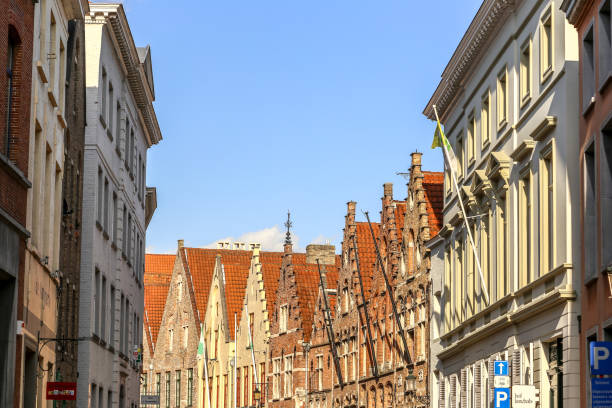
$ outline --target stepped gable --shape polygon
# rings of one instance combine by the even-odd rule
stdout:
[[[407,201],[402,201],[394,200],[395,208],[395,223],[398,230],[398,234],[397,234],[400,245],[402,241],[402,234],[404,227],[404,221],[407,208]]]
[[[240,321],[248,277],[251,265],[252,251],[236,250],[213,250],[215,254],[221,255],[221,264],[223,265],[224,277],[224,296],[227,314],[228,331],[231,341],[235,337],[233,320],[235,314],[238,323]]]
[[[444,177],[443,172],[422,171],[424,177],[422,183],[424,190],[430,233],[430,239],[437,235],[442,226],[442,221],[444,201]]]
[[[146,328],[146,336],[149,343],[150,350],[154,350],[153,345],[156,344],[167,297],[175,261],[175,255],[145,254],[145,270],[143,279],[144,287],[144,301],[145,317],[144,321]]]
[[[276,300],[276,293],[278,286],[278,281],[282,264],[283,256],[283,252],[265,252],[261,251],[260,256],[261,272],[263,277],[266,300],[266,305],[269,319],[273,316],[275,300]]]

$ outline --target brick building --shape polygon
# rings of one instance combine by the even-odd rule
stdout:
[[[85,131],[85,36],[83,19],[73,19],[68,21],[68,32],[66,78],[66,121],[64,169],[62,191],[62,211],[59,260],[61,273],[58,288],[59,310],[58,337],[74,339],[78,337],[78,316],[80,272],[83,172],[84,139]],[[78,342],[69,341],[60,344],[57,359],[57,380],[72,382],[77,381],[77,368]],[[87,2],[82,2],[84,11],[88,11],[89,7]],[[68,402],[68,406],[76,406],[74,402]]]
[[[0,76],[0,129],[0,305],[3,311],[0,320],[0,406],[10,407],[14,404],[15,374],[16,365],[20,371],[21,349],[15,345],[20,342],[15,334],[17,329],[17,319],[23,320],[23,287],[25,279],[25,260],[26,242],[30,235],[26,220],[27,191],[31,186],[30,176],[28,172],[31,81],[31,63],[33,55],[34,10],[35,6],[30,0],[1,0],[0,5],[0,65],[6,73]]]
[[[590,406],[590,376],[589,343],[593,341],[612,341],[612,243],[610,239],[612,223],[612,123],[612,55],[611,0],[565,0],[561,6],[569,21],[578,31],[580,75],[579,82],[579,131],[580,189],[581,193],[580,210],[580,249],[581,307],[582,329],[580,335],[580,382],[581,386],[580,397],[582,407]]]
[[[284,247],[283,259],[275,297],[274,312],[270,327],[271,334],[269,343],[267,369],[268,385],[267,406],[283,408],[305,407],[308,393],[308,375],[309,353],[315,305],[319,291],[319,270],[316,263],[316,258],[320,259],[321,267],[329,282],[336,282],[340,259],[334,255],[334,246],[312,247],[310,255],[293,253],[291,240],[288,232]]]

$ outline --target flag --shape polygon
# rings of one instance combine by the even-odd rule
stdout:
[[[450,165],[451,171],[456,171],[458,168],[458,163],[452,147],[443,132],[441,124],[438,119],[436,126],[433,139],[431,148],[434,149],[437,147],[442,147],[445,151]]]
[[[199,341],[197,354],[198,358],[202,358],[202,357],[204,353],[204,335],[203,326],[201,326],[201,333]]]

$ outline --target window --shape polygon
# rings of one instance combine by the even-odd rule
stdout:
[[[485,147],[489,143],[490,139],[490,92],[488,89],[482,98],[481,111],[481,138],[482,146]]]
[[[112,391],[109,390],[108,392],[107,399],[107,408],[112,408]]]
[[[102,170],[99,166],[98,171],[98,193],[97,202],[98,206],[97,211],[97,220],[100,226],[102,226],[103,222],[103,210],[104,206],[103,201],[104,188],[103,181],[103,175]]]
[[[496,217],[497,221],[497,264],[497,298],[498,300],[503,297],[508,293],[508,287],[509,279],[507,267],[508,258],[507,255],[507,227],[506,204],[506,199],[505,194],[497,197]]]
[[[101,291],[101,307],[100,311],[101,317],[101,321],[100,338],[104,340],[106,339],[106,324],[107,308],[106,301],[107,303],[106,296],[106,288],[107,282],[105,276],[102,276]]]
[[[499,74],[497,80],[497,115],[498,131],[505,126],[507,121],[507,69],[505,66]]]
[[[520,70],[519,74],[520,90],[520,102],[522,106],[527,102],[530,96],[531,92],[531,41],[529,38],[521,48],[520,63]]]
[[[285,356],[284,359],[284,397],[291,397],[293,392],[293,363],[292,356]]]
[[[53,13],[52,11],[50,14],[50,22],[49,31],[50,35],[49,40],[49,55],[46,55],[49,66],[49,86],[52,91],[56,90],[55,89],[56,77],[56,65],[57,55],[56,50],[57,44],[57,27],[56,20]],[[53,58],[50,57],[53,56]]]
[[[472,112],[468,119],[467,138],[468,163],[469,167],[474,163],[475,159],[475,133],[476,125],[474,113]]]
[[[125,298],[122,292],[120,300],[120,325],[119,330],[120,340],[119,351],[122,352],[124,351],[124,326],[125,304]]]
[[[117,234],[118,212],[118,208],[117,195],[114,191],[113,194],[113,203],[112,230],[112,241],[116,246],[117,240]]]
[[[107,178],[105,178],[104,183],[104,202],[103,204],[104,208],[104,212],[103,221],[104,231],[108,232],[109,230],[109,204],[110,206],[109,197],[109,183]]]
[[[612,74],[612,35],[611,12],[611,0],[604,0],[599,11],[599,35],[598,39],[599,45],[599,85],[601,88]]]
[[[193,370],[194,369],[190,368],[187,371],[188,376],[187,383],[187,406],[192,406],[193,402]]]
[[[581,63],[582,61],[582,73],[581,77],[582,81],[582,110],[586,111],[594,101],[595,93],[595,54],[594,41],[593,26],[591,26],[583,37]]]
[[[120,136],[121,124],[121,107],[119,101],[119,97],[117,98],[116,109],[115,120],[115,124],[116,130],[115,128],[116,147],[118,150]]]
[[[456,149],[458,161],[457,166],[458,166],[457,173],[457,179],[460,180],[463,178],[464,172],[464,150],[463,139],[459,136],[458,135],[456,143],[457,147]]]
[[[169,329],[168,331],[169,341],[169,351],[172,352],[173,350],[173,337],[174,333],[173,329]]]
[[[166,408],[170,408],[171,391],[170,378],[170,372],[166,372],[165,381],[165,393],[166,405],[165,403]]]
[[[481,268],[483,274],[484,286],[487,290],[487,293],[489,297],[489,304],[491,304],[491,298],[492,294],[491,287],[490,253],[489,249],[490,225],[491,212],[487,206],[486,212],[481,219],[480,238],[480,248],[481,252],[480,256]],[[485,300],[482,296],[481,301],[484,307]]]
[[[110,347],[115,347],[114,343],[115,335],[115,295],[116,297],[115,287],[111,285],[110,288],[110,328],[109,343]]]
[[[552,149],[546,149],[542,156],[540,174],[541,190],[541,195],[540,200],[541,204],[540,211],[540,229],[541,251],[540,256],[542,267],[542,274],[546,273],[554,267],[554,176],[554,172],[552,160]]]
[[[180,407],[181,393],[181,371],[176,369],[175,374],[175,407]]]
[[[100,324],[99,319],[100,321],[100,272],[97,268],[95,271],[95,287],[94,310],[94,333],[99,334]]]
[[[124,160],[125,166],[129,171],[129,163],[128,159],[129,151],[129,141],[130,123],[129,119],[127,116],[127,109],[126,112],[126,124],[125,129],[124,150]]]
[[[584,178],[584,219],[585,275],[585,283],[597,277],[597,218],[596,208],[597,204],[596,200],[595,157],[594,146],[591,144],[584,154],[584,169],[585,173]]]
[[[445,273],[443,293],[443,304],[444,324],[445,332],[451,331],[451,276],[452,272],[451,267],[451,257],[450,246],[447,246],[444,255]]]
[[[126,256],[127,252],[127,209],[124,203],[123,207],[122,218],[123,229],[122,227],[122,253],[125,257]]]
[[[106,126],[107,114],[107,74],[105,68],[102,68],[101,89],[101,116],[100,116],[104,124],[104,126]]]
[[[600,186],[601,190],[600,199],[600,204],[602,232],[602,237],[608,237],[612,236],[612,120],[602,129],[601,138],[600,165]],[[602,256],[602,266],[606,267],[612,263],[612,239],[603,239],[601,244]]]
[[[275,399],[279,399],[280,397],[280,373],[281,359],[277,358],[273,360],[273,398]]]
[[[549,9],[541,21],[540,30],[540,63],[541,81],[545,81],[552,72],[553,51],[552,13],[550,9]]]
[[[113,111],[112,107],[114,104],[114,90],[112,85],[113,84],[109,82],[109,95],[108,124],[108,132],[111,136],[112,134],[113,122]]]
[[[317,363],[315,376],[317,383],[318,390],[321,391],[323,390],[323,355],[317,355],[316,357]]]
[[[156,380],[155,387],[155,391],[156,395],[160,395],[161,385],[161,373],[156,373],[155,376]]]
[[[288,315],[288,305],[284,305],[280,306],[280,312],[279,331],[282,333],[287,331]]]
[[[8,158],[10,154],[11,134],[12,108],[13,99],[14,77],[14,72],[16,56],[16,45],[10,34],[8,37],[7,64],[7,87],[6,91],[7,99],[7,103],[5,129],[5,133],[4,148],[2,152]]]
[[[520,264],[519,277],[519,287],[522,287],[530,283],[534,278],[531,266],[531,201],[530,178],[529,168],[527,168],[519,182],[519,219],[520,225],[519,232],[520,236],[519,245],[519,260]]]
[[[349,297],[348,288],[346,287],[342,289],[342,295],[343,307],[343,311],[344,313],[348,313],[349,309]]]

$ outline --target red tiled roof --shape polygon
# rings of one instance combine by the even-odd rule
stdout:
[[[366,297],[368,297],[374,274],[376,261],[377,257],[373,239],[367,222],[356,222],[356,228],[358,253],[362,278]],[[378,239],[380,231],[380,223],[372,223],[372,227],[376,239]]]
[[[320,284],[319,272],[317,264],[306,263],[306,255],[293,253],[292,258],[293,268],[296,278],[296,283],[301,316],[303,327],[304,341],[309,342],[312,330],[313,318],[316,302],[319,291],[319,282]],[[327,279],[328,288],[334,288],[337,286],[338,274],[341,263],[341,256],[335,256],[336,265],[321,265],[321,268],[325,267]]]
[[[442,216],[444,200],[444,194],[443,189],[444,177],[443,172],[438,172],[424,171],[423,174],[424,175],[423,184],[425,196],[427,203],[427,209],[430,231],[430,238],[435,237],[438,233],[442,226]]]
[[[146,335],[148,339],[151,352],[153,352],[153,346],[156,342],[160,327],[172,275],[175,259],[175,255],[145,254],[144,291],[145,324],[148,328]]]
[[[395,205],[396,205],[395,210],[395,220],[397,232],[398,242],[400,245],[402,241],[402,232],[404,227],[404,223],[405,215],[407,210],[406,201],[394,201]]]
[[[283,254],[282,252],[260,252],[260,260],[262,273],[263,277],[266,302],[268,313],[268,318],[271,319],[273,314],[277,288],[278,288],[278,281],[282,264]]]

